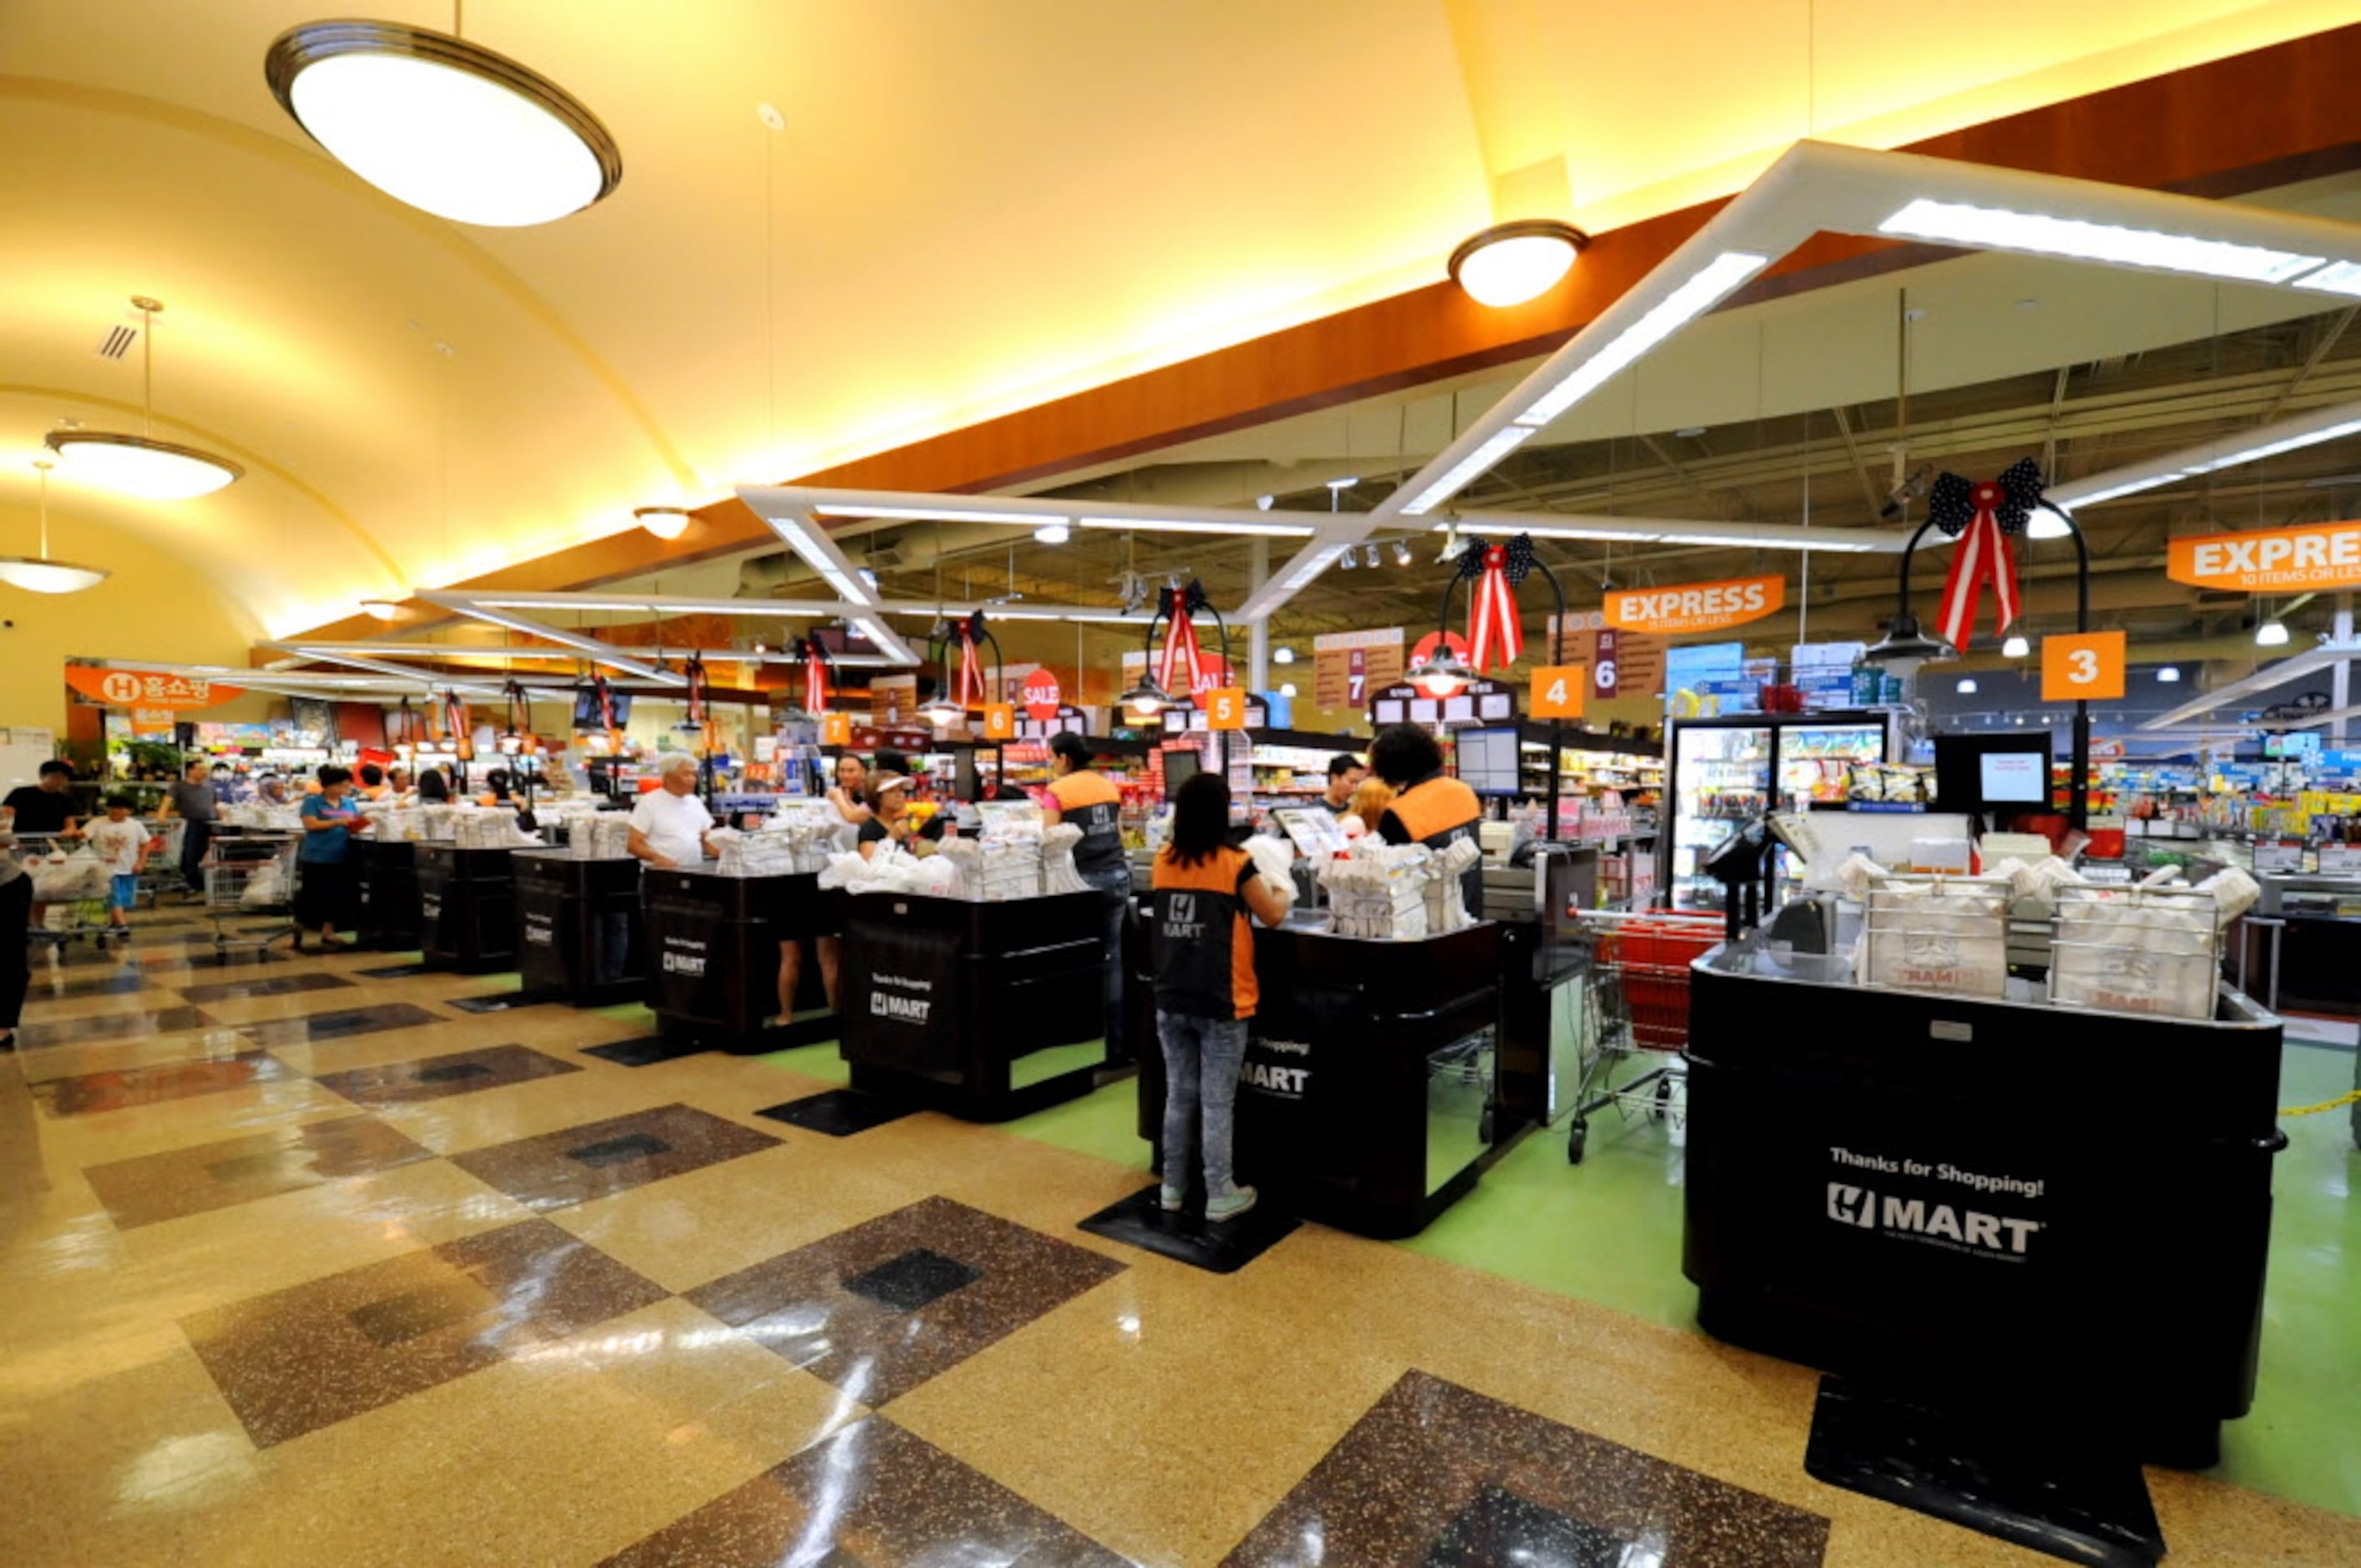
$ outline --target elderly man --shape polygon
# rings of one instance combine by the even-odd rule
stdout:
[[[714,852],[706,838],[715,824],[705,805],[695,794],[698,763],[686,753],[671,753],[664,760],[659,773],[660,789],[641,795],[631,812],[627,852],[661,870],[698,863]]]

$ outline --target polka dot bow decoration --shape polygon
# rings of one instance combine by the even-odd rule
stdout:
[[[2020,607],[2013,538],[2026,530],[2032,510],[2041,503],[2045,486],[2036,460],[2026,456],[2009,466],[1997,479],[1974,481],[1947,471],[1937,477],[1929,493],[1929,521],[1943,532],[1960,541],[1945,583],[1938,620],[1938,634],[1962,652],[1968,648],[1983,586],[1992,587],[1997,630],[2004,630],[2019,618]]]
[[[1521,533],[1502,543],[1461,552],[1457,575],[1474,580],[1467,639],[1471,666],[1479,674],[1510,665],[1522,654],[1522,634],[1514,592],[1536,564],[1532,537]]]

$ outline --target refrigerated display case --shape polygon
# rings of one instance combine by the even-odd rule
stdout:
[[[1894,761],[1894,724],[1888,713],[1865,711],[1842,713],[1771,714],[1675,721],[1668,740],[1667,812],[1672,819],[1659,877],[1675,908],[1719,907],[1721,885],[1698,870],[1705,857],[1741,824],[1770,809],[1808,809],[1813,801],[1843,801],[1848,767]]]

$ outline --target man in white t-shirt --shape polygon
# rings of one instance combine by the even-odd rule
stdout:
[[[697,767],[695,758],[674,752],[662,763],[659,789],[640,796],[631,812],[627,852],[661,870],[699,863],[712,852],[705,838],[714,822],[705,805],[694,794]]]

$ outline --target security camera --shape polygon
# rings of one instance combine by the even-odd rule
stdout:
[[[1891,519],[1900,514],[1908,502],[1926,497],[1930,487],[1933,472],[1931,463],[1922,464],[1889,491],[1879,514],[1881,519]]]

